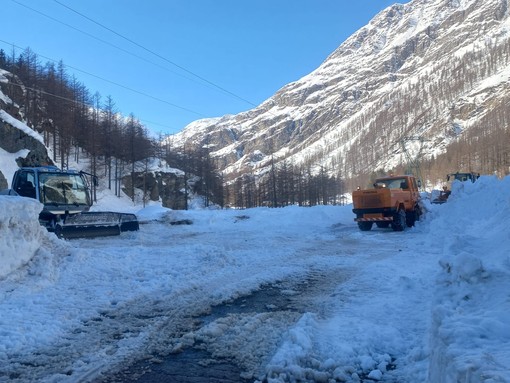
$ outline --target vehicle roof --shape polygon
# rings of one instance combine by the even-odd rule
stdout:
[[[31,170],[35,172],[43,173],[48,173],[52,172],[52,173],[73,174],[79,174],[79,172],[75,170],[62,170],[55,166],[40,166],[38,167],[22,167],[18,170]]]
[[[390,176],[378,177],[377,180],[381,180],[394,179],[408,178],[410,177],[414,178],[414,176],[412,175],[392,175],[394,176]]]

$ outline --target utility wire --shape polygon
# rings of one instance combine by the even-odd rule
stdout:
[[[192,78],[176,71],[174,71],[165,66],[149,60],[146,58],[136,54],[116,45],[98,37],[91,34],[87,32],[55,18],[49,15],[31,7],[16,0],[10,0],[13,2],[30,10],[51,20],[83,34],[102,43],[141,60],[168,71],[176,75],[197,83],[200,83]],[[199,82],[202,84],[204,82]]]
[[[16,0],[11,0],[11,1],[51,20],[83,34],[89,37],[121,51],[134,57],[163,69],[194,82],[199,83],[192,78],[171,70],[167,67],[154,62],[107,41],[55,18]],[[179,109],[192,113],[201,117],[208,117],[203,114],[187,108],[178,105],[130,88],[103,78],[85,71],[73,67],[69,65],[63,65],[65,66],[79,71],[88,75],[102,80],[131,91],[156,100],[167,104]],[[19,49],[24,49],[20,47],[2,40],[0,41],[13,46]],[[58,62],[56,60],[40,55],[40,56],[54,62]],[[156,125],[164,126],[161,123]],[[67,8],[64,4],[60,4]]]
[[[257,105],[216,84],[197,74],[175,63],[128,38],[122,35],[102,24],[73,9],[57,0],[53,0],[58,4],[109,31],[152,54],[200,80],[203,85],[207,85],[215,88],[247,103],[257,108]],[[167,67],[154,62],[91,34],[62,21],[20,2],[16,0],[11,1],[51,20],[83,34],[102,43],[112,47],[141,60],[161,68],[191,81],[198,82],[191,78],[180,73],[173,71]],[[75,70],[122,88],[182,110],[203,117],[208,117],[203,114],[194,110],[187,108],[181,106],[151,95],[103,78],[86,71],[64,64],[64,66]],[[22,50],[23,48],[0,39],[0,42],[4,43]],[[42,55],[38,55],[56,63],[58,61]],[[150,122],[152,124],[167,127],[166,125]],[[269,110],[268,113],[273,114]]]
[[[56,98],[64,101],[68,101],[74,104],[81,105],[89,108],[92,104],[91,102],[84,102],[74,99],[59,95],[39,89],[20,84],[7,80],[6,84],[16,86],[22,89],[27,89],[35,92],[40,94]],[[136,118],[138,121],[148,123],[152,125],[156,125],[167,128],[172,128],[166,125],[150,121],[144,119]]]
[[[76,67],[68,65],[64,65],[66,67],[98,79],[129,91],[143,96],[179,109],[202,117],[207,117],[201,113],[188,108],[183,107],[160,98],[153,96],[149,94],[129,87],[110,80],[104,78],[86,71],[80,69]],[[24,49],[12,43],[10,43],[4,40],[0,39],[0,42],[17,48],[22,50]],[[51,61],[57,64],[57,61],[48,57],[41,55],[37,55]]]
[[[57,0],[54,0],[54,2],[86,19],[95,24],[105,29],[123,39],[138,47],[167,62],[185,72],[216,88],[238,99],[247,103],[252,106],[257,107],[257,105],[246,99],[224,88],[201,76],[182,66],[151,50],[129,38],[100,23],[68,6]]]
[[[72,103],[88,107],[92,104],[73,99],[63,96],[57,95],[53,93],[48,92],[41,89],[34,88],[29,86],[23,85],[7,80],[7,84],[11,85],[16,86],[22,89],[27,89],[35,92],[41,94],[50,96],[61,100],[68,101],[72,102]]]

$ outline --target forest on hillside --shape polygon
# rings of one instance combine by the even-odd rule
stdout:
[[[28,47],[17,56],[14,51],[10,56],[0,49],[0,68],[9,72],[7,83],[2,84],[2,90],[18,108],[12,108],[8,111],[20,114],[12,116],[24,122],[43,136],[45,144],[51,151],[54,163],[64,169],[68,168],[70,160],[80,164],[82,154],[86,152],[91,164],[91,172],[99,175],[101,165],[110,174],[115,171],[114,158],[118,167],[133,163],[154,154],[155,146],[148,132],[132,113],[128,118],[118,113],[113,99],[109,96],[104,98],[97,92],[93,94],[75,76],[68,73],[63,62],[53,62],[41,63],[38,56]]]
[[[69,74],[63,61],[42,63],[37,54],[28,48],[19,54],[14,51],[9,55],[0,49],[0,68],[8,72],[6,83],[0,83],[1,89],[12,101],[14,105],[5,105],[6,111],[42,135],[46,146],[50,148],[54,164],[64,169],[68,168],[70,162],[79,164],[87,160],[87,172],[107,179],[107,186],[120,196],[122,173],[130,172],[132,177],[131,188],[136,184],[137,175],[146,171],[143,161],[153,157],[165,159],[169,165],[183,171],[186,185],[192,184],[192,191],[201,195],[206,205],[232,206],[244,208],[260,206],[280,207],[294,204],[309,205],[342,203],[343,183],[340,177],[330,175],[325,170],[316,175],[308,168],[298,168],[287,162],[272,165],[266,175],[259,176],[244,174],[233,183],[225,183],[207,148],[184,148],[176,149],[164,144],[163,137],[154,137],[132,112],[128,117],[119,114],[112,96],[103,97],[97,92],[93,93],[73,75]],[[134,189],[129,195],[134,196]]]
[[[121,194],[123,174],[130,173],[133,181],[128,183],[133,189],[139,175],[146,171],[147,160],[154,157],[169,160],[170,165],[183,170],[189,179],[194,175],[199,177],[193,184],[193,191],[200,193],[207,191],[206,200],[221,204],[221,188],[217,181],[219,177],[209,158],[204,158],[202,153],[197,153],[189,150],[183,154],[169,152],[168,148],[161,145],[162,137],[156,137],[131,113],[128,117],[120,114],[111,96],[102,97],[99,92],[93,93],[73,75],[69,74],[63,61],[42,63],[29,47],[19,54],[14,51],[9,55],[0,49],[0,68],[6,71],[7,82],[0,83],[1,91],[10,98],[13,103],[4,106],[7,112],[42,135],[45,145],[49,148],[54,164],[63,169],[69,168],[69,163],[87,164],[87,171],[96,176],[106,179],[108,188],[115,191],[116,196]],[[127,193],[134,199],[134,189]]]
[[[407,154],[418,164],[424,181],[430,185],[445,180],[445,174],[453,172],[475,172],[483,174],[494,174],[500,177],[510,174],[510,85],[505,78],[510,62],[510,39],[495,44],[488,42],[483,49],[467,51],[463,57],[449,57],[447,61],[442,61],[433,56],[422,64],[423,69],[416,82],[402,82],[403,86],[397,86],[360,113],[359,117],[351,120],[331,141],[331,145],[316,153],[316,160],[322,158],[325,153],[332,152],[339,143],[353,141],[349,150],[331,159],[332,163],[343,169],[344,174],[353,174],[356,184],[369,184],[376,174],[366,169],[380,169],[389,158],[398,158],[401,164],[392,169],[385,169],[397,173],[409,171],[409,161],[403,148],[411,149]],[[413,47],[414,54],[420,55],[418,48]],[[413,146],[408,140],[415,140]],[[363,92],[370,94],[370,89]]]
[[[344,128],[336,131],[327,144],[310,154],[303,163],[297,164],[290,158],[273,158],[262,168],[233,172],[227,180],[219,169],[218,160],[207,145],[194,147],[192,142],[176,148],[161,137],[154,137],[134,115],[124,116],[119,113],[111,96],[103,97],[97,92],[93,93],[68,70],[62,61],[42,63],[29,47],[19,54],[13,52],[9,55],[0,49],[0,69],[6,70],[7,82],[0,83],[1,89],[14,103],[5,107],[7,112],[22,121],[42,135],[56,165],[66,169],[70,162],[81,163],[87,158],[88,171],[108,180],[108,187],[121,195],[121,174],[128,172],[134,177],[129,187],[134,188],[136,175],[145,172],[143,161],[153,157],[165,159],[170,166],[182,170],[190,191],[202,195],[206,204],[244,208],[263,206],[277,207],[291,205],[343,204],[346,200],[346,195],[356,187],[370,185],[374,178],[387,172],[416,174],[418,167],[425,185],[436,186],[445,180],[445,175],[459,170],[502,176],[510,174],[510,111],[508,107],[510,90],[506,81],[493,88],[479,87],[485,79],[499,74],[510,62],[510,41],[503,44],[450,60],[447,67],[432,63],[428,72],[417,82],[396,88],[360,112],[359,118],[350,119]],[[418,139],[406,160],[404,148],[408,139]],[[441,141],[448,144],[440,154],[432,155],[435,145]],[[393,157],[397,159],[395,167],[391,169],[383,168],[384,162]],[[334,151],[345,142],[353,143],[347,152]],[[370,89],[357,94],[361,102]]]

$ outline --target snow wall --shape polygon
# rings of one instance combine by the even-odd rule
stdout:
[[[508,378],[508,357],[510,350],[510,266],[510,175],[502,180],[489,176],[483,176],[475,183],[454,183],[451,196],[445,205],[431,205],[431,212],[427,218],[430,222],[430,241],[440,241],[440,257],[435,300],[432,305],[430,344],[431,355],[428,381],[436,383],[458,382],[469,383],[482,382],[506,382]]]
[[[32,259],[41,245],[43,236],[47,234],[46,229],[41,226],[38,219],[39,214],[43,207],[38,201],[28,198],[13,196],[6,196],[0,195],[0,279],[9,274]]]

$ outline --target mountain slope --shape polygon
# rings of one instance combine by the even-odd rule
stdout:
[[[313,72],[299,80],[284,87],[258,107],[243,113],[193,122],[172,139],[171,145],[178,147],[185,145],[208,145],[228,180],[245,173],[258,173],[273,160],[291,160],[294,164],[316,167],[322,166],[347,178],[355,178],[374,171],[391,169],[406,161],[401,143],[408,137],[416,139],[405,143],[410,156],[429,159],[445,153],[452,143],[477,137],[491,124],[499,134],[502,128],[506,134],[508,130],[501,120],[507,121],[510,116],[503,106],[508,95],[510,44],[508,30],[510,24],[507,0],[415,0],[404,5],[396,4],[379,13],[370,23],[351,36]],[[485,168],[491,164],[477,163],[473,162],[463,166]],[[455,165],[462,166],[460,159]]]

